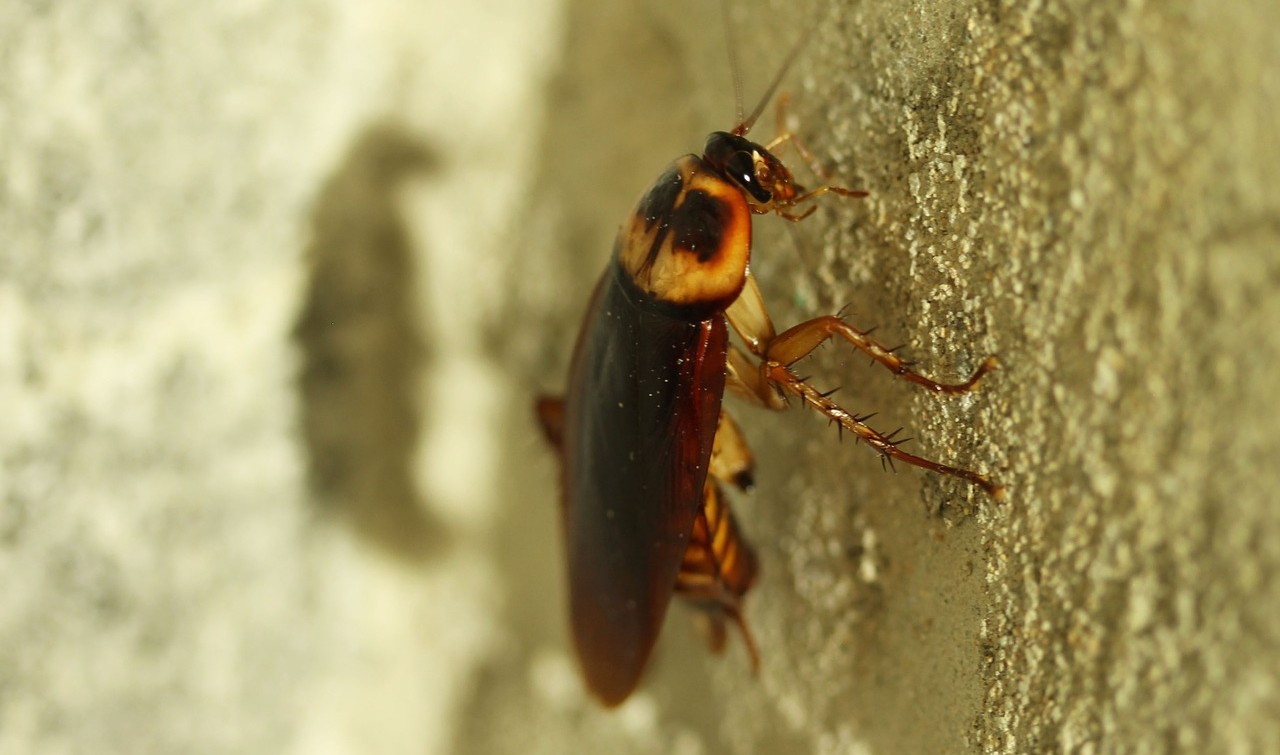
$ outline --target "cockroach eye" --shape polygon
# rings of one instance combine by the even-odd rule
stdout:
[[[770,202],[773,195],[759,184],[755,171],[755,163],[750,153],[743,151],[739,151],[730,156],[725,165],[725,172],[733,181],[750,194],[755,201],[761,204],[766,204]]]

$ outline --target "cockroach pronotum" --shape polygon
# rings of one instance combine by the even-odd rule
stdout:
[[[893,352],[837,316],[818,317],[777,334],[750,269],[752,215],[772,213],[799,222],[816,209],[792,210],[827,193],[858,198],[866,193],[827,184],[807,191],[773,152],[788,142],[811,164],[809,153],[785,127],[765,146],[746,138],[804,43],[793,49],[754,111],[744,118],[739,97],[737,126],[708,136],[702,156],[687,154],[671,164],[642,196],[617,235],[611,259],[592,296],[575,346],[565,398],[539,398],[538,419],[561,461],[563,530],[567,545],[570,612],[573,642],[590,691],[606,706],[619,705],[637,686],[674,593],[704,612],[714,651],[724,646],[726,620],[738,626],[754,669],[759,655],[742,612],[742,600],[756,578],[756,556],[738,531],[719,482],[747,491],[752,486],[753,461],[741,431],[720,405],[726,388],[753,405],[782,411],[792,397],[822,413],[887,458],[966,480],[998,498],[1003,488],[978,472],[939,463],[905,452],[891,434],[881,434],[797,375],[792,366],[828,339],[840,337],[901,378],[943,395],[970,392],[997,363],[989,356],[965,382],[939,383],[916,372]],[[729,328],[739,336],[743,347],[729,344]]]

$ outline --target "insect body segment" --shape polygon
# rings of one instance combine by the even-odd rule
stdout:
[[[695,520],[689,546],[685,553],[674,590],[703,612],[712,650],[719,653],[723,649],[725,636],[724,624],[726,619],[737,625],[743,637],[754,669],[758,668],[759,658],[753,636],[741,612],[741,600],[754,583],[758,568],[754,551],[741,535],[736,522],[719,486],[713,478],[705,483],[703,507]]]

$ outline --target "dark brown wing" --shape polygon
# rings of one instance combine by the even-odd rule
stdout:
[[[724,387],[727,334],[723,317],[687,319],[669,306],[647,301],[628,281],[615,262],[610,264],[593,298],[574,356],[561,430],[571,618],[575,643],[590,689],[607,705],[618,704],[635,688],[661,626],[699,508]]]

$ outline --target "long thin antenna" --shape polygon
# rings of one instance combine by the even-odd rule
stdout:
[[[819,18],[810,24],[790,50],[777,74],[749,116],[739,122],[731,133],[741,136],[746,134],[753,126],[764,110],[801,51],[807,44],[818,24]],[[735,66],[735,85],[737,76]]]
[[[743,95],[740,66],[737,56],[737,49],[735,36],[733,30],[732,16],[729,5],[729,0],[721,0],[721,7],[723,16],[735,102],[735,123],[743,123]]]

